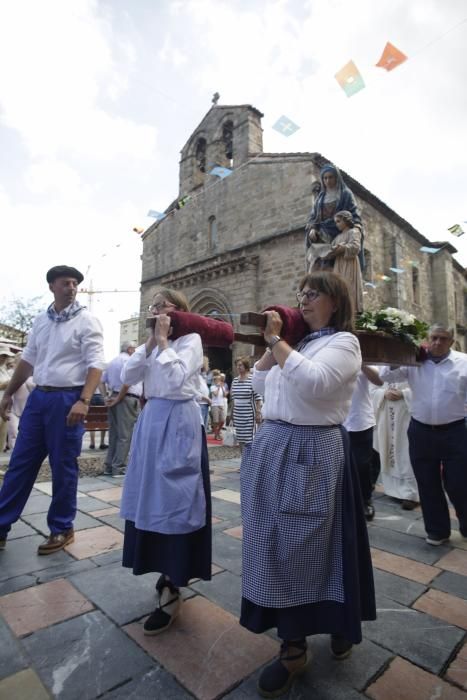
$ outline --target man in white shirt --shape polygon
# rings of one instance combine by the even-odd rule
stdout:
[[[359,478],[360,489],[363,501],[365,517],[368,522],[374,519],[375,511],[372,501],[373,486],[372,481],[373,447],[373,430],[376,423],[370,392],[369,382],[380,387],[383,383],[376,369],[363,364],[354,389],[349,413],[343,424],[348,432],[352,454],[356,465]]]
[[[47,518],[50,534],[46,542],[38,547],[38,554],[49,554],[61,549],[74,540],[73,523],[76,512],[76,500],[78,476],[77,458],[80,454],[85,420],[91,398],[99,382],[104,365],[102,328],[100,322],[76,301],[77,287],[84,277],[76,268],[60,265],[49,269],[46,278],[55,301],[36,318],[28,338],[28,343],[0,402],[0,416],[7,419],[12,405],[12,397],[21,385],[32,375],[36,386],[30,395],[21,418],[20,429],[0,494],[0,550],[5,548],[7,535],[13,523],[18,520],[27,501],[42,463],[48,454],[52,473],[53,495]]]
[[[121,353],[111,361],[103,375],[103,380],[113,396],[106,402],[109,409],[109,444],[104,467],[104,474],[118,478],[124,477],[126,467],[126,462],[128,455],[134,426],[140,410],[140,400],[142,393],[142,382],[132,385],[124,384],[121,379],[122,370],[129,358],[135,351],[135,345],[127,341],[121,345]]]
[[[418,366],[395,369],[383,368],[379,374],[384,381],[407,381],[412,392],[411,419],[408,431],[410,458],[418,486],[428,544],[439,545],[447,541],[451,533],[451,523],[445,489],[456,511],[461,535],[467,539],[467,433],[464,410],[467,394],[467,356],[463,353],[450,350],[455,338],[453,331],[441,324],[435,324],[429,330],[428,358]]]

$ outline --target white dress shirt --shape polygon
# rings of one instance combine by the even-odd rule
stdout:
[[[68,321],[59,323],[51,321],[46,312],[40,314],[35,320],[28,338],[27,344],[23,352],[22,359],[34,367],[33,380],[36,385],[62,387],[71,387],[84,385],[89,368],[101,369],[105,367],[103,347],[103,333],[100,321],[84,309]]]
[[[463,353],[451,350],[448,357],[436,364],[431,360],[424,361],[420,366],[408,367],[401,367],[391,371],[389,367],[383,367],[380,371],[380,378],[386,382],[407,381],[412,392],[411,414],[417,421],[430,425],[442,425],[463,419],[465,415],[465,405],[467,398],[467,356]]]
[[[374,413],[372,400],[370,392],[370,382],[365,374],[361,371],[358,376],[355,388],[353,394],[349,413],[343,424],[348,431],[355,432],[363,431],[375,426],[376,423]]]
[[[126,384],[134,384],[140,381],[144,381],[145,394],[146,398],[167,398],[175,400],[181,400],[198,397],[202,392],[202,388],[199,371],[203,364],[203,352],[200,335],[192,333],[172,341],[169,339],[169,347],[161,352],[157,346],[147,358],[145,345],[139,346],[123,367],[122,374],[122,381]]]
[[[102,381],[107,384],[112,392],[120,392],[123,384],[124,383],[121,378],[123,368],[127,361],[129,360],[130,356],[127,352],[122,352],[109,363],[103,374]],[[142,382],[137,383],[129,386],[127,393],[129,393],[140,397],[143,392]]]
[[[347,416],[356,379],[361,366],[361,356],[359,343],[355,335],[345,332],[341,332],[331,335],[323,336],[308,343],[300,352],[291,351],[282,369],[277,365],[267,371],[260,371],[254,367],[252,383],[255,392],[265,397],[262,413],[264,419],[279,420],[298,425],[334,425],[341,424]]]

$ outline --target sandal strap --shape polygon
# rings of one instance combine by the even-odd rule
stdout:
[[[291,642],[286,640],[282,642],[281,646],[280,661],[292,661],[297,660],[303,656],[307,651],[307,644],[306,640],[299,640]],[[295,648],[299,652],[290,654],[289,652],[290,648]]]
[[[180,596],[178,593],[175,597],[169,600],[165,603],[161,605],[162,604],[159,604],[158,609],[163,610],[166,606],[170,605],[178,600]]]

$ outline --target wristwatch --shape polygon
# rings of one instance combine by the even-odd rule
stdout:
[[[85,398],[81,397],[79,399],[80,403],[81,402],[88,406],[90,405],[90,399]]]
[[[267,341],[267,346],[268,346],[271,351],[275,345],[280,341],[282,340],[280,336],[276,335],[275,335],[271,337],[269,341]]]

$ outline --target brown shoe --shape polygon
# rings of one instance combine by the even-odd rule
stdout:
[[[74,541],[74,531],[72,528],[60,533],[51,534],[45,543],[38,546],[38,555],[46,555],[51,554],[64,548],[65,546]]]
[[[412,500],[404,499],[401,505],[402,509],[407,510],[411,510],[415,509],[418,505],[418,502]]]

